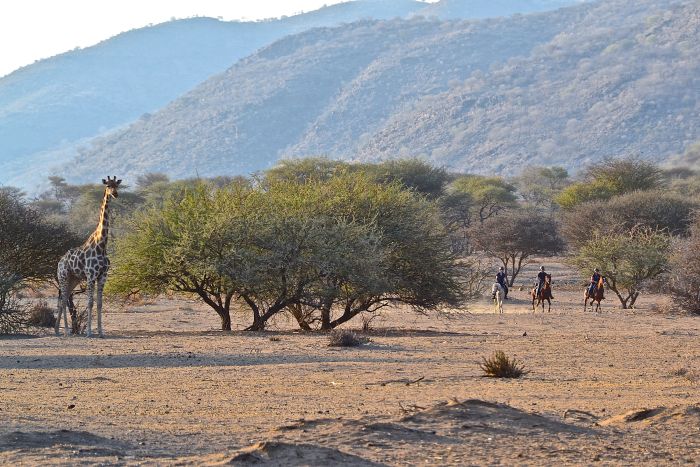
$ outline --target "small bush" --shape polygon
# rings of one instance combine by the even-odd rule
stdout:
[[[50,307],[44,299],[36,303],[30,308],[28,321],[31,326],[51,328],[54,327],[56,319],[54,316],[54,309]]]
[[[689,371],[687,367],[677,367],[671,371],[671,376],[683,377],[687,375],[688,375]]]
[[[357,334],[351,331],[347,330],[335,330],[330,333],[329,339],[329,346],[338,347],[356,347],[369,342],[368,338],[358,336]]]
[[[509,359],[503,351],[498,351],[488,359],[484,357],[480,367],[484,373],[484,376],[500,378],[518,378],[529,373],[525,369],[521,362],[515,359]]]
[[[21,280],[18,275],[2,270],[2,264],[0,264],[0,334],[11,334],[25,331],[27,327],[27,306],[16,296],[21,288]]]

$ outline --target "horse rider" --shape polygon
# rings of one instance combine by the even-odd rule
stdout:
[[[590,297],[594,297],[595,291],[601,278],[601,275],[598,268],[595,268],[593,273],[590,279],[590,283],[589,290],[588,292]]]
[[[545,267],[541,266],[539,272],[537,276],[536,295],[537,296],[539,296],[541,290],[548,275],[545,271]],[[553,298],[553,294],[552,296],[550,291],[550,298],[554,299]]]
[[[504,299],[508,299],[507,295],[508,295],[509,290],[508,288],[506,279],[507,277],[503,266],[499,267],[499,271],[496,275],[496,280],[498,284],[500,284],[504,291]],[[495,291],[494,294],[493,298],[495,299]]]

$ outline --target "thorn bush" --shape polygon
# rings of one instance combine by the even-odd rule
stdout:
[[[356,347],[369,342],[369,338],[362,337],[351,331],[347,330],[335,330],[330,333],[329,338],[329,346],[338,347]]]
[[[33,326],[50,328],[54,327],[55,323],[54,309],[50,307],[45,300],[40,300],[33,305],[30,309],[28,323]]]
[[[484,373],[484,376],[499,378],[518,378],[528,373],[521,362],[515,359],[511,359],[502,351],[498,351],[487,359],[484,357],[480,367]]]

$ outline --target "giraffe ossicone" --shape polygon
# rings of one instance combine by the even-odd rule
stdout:
[[[67,307],[71,312],[71,316],[76,316],[72,295],[74,288],[84,280],[87,285],[87,322],[86,335],[91,338],[92,332],[92,312],[94,296],[96,291],[97,325],[99,337],[104,337],[102,326],[102,297],[109,267],[109,260],[107,256],[107,246],[109,226],[110,199],[118,197],[118,188],[122,181],[108,176],[106,180],[102,179],[105,189],[100,211],[99,221],[96,229],[81,246],[71,249],[62,257],[58,264],[57,275],[59,288],[58,307],[58,314],[55,326],[55,334],[59,335],[61,316],[63,316],[65,335],[70,335],[67,316]]]

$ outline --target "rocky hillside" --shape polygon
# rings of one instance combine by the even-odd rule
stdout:
[[[489,173],[514,173],[527,164],[558,164],[573,169],[590,160],[630,153],[657,160],[679,152],[700,137],[700,114],[697,100],[700,35],[698,29],[699,4],[693,0],[609,0],[538,14],[474,22],[415,19],[408,21],[362,22],[331,29],[319,29],[281,40],[211,79],[157,113],[146,116],[127,129],[94,142],[65,173],[85,181],[105,169],[129,176],[148,171],[163,171],[176,176],[246,173],[268,167],[282,157],[324,154],[349,159],[376,160],[417,155],[453,169]]]
[[[3,164],[14,161],[24,165],[29,155],[65,147],[82,138],[93,137],[104,131],[130,122],[143,114],[157,110],[214,74],[224,71],[239,59],[280,38],[316,27],[337,25],[365,18],[385,19],[409,16],[426,7],[425,3],[412,0],[362,0],[349,3],[334,5],[308,13],[276,20],[253,22],[225,22],[210,18],[196,18],[174,21],[123,33],[92,47],[74,50],[24,67],[0,79],[0,169],[5,168]],[[5,178],[0,170],[0,182]]]
[[[166,171],[174,176],[211,175],[222,173],[246,173],[267,167],[285,155],[326,154],[351,157],[361,141],[368,141],[391,116],[408,111],[419,98],[438,94],[460,84],[476,72],[484,73],[514,57],[529,54],[536,46],[547,42],[584,16],[587,8],[571,11],[561,10],[545,15],[530,15],[476,22],[427,20],[420,18],[382,22],[369,21],[353,23],[339,28],[317,29],[282,40],[239,62],[224,73],[214,77],[158,112],[141,119],[127,129],[100,139],[81,155],[77,164],[85,169],[70,169],[72,176],[93,177],[95,168],[109,167],[132,174],[147,171]]]
[[[421,99],[412,110],[396,114],[358,150],[360,159],[375,160],[409,154],[422,154],[437,163],[461,170],[504,173],[516,173],[526,164],[560,164],[573,169],[591,160],[631,154],[659,161],[680,152],[700,138],[700,5],[697,1],[652,1],[628,2],[612,1],[589,9],[586,17],[528,55],[512,60],[488,73],[478,73],[449,91]]]
[[[490,0],[486,1],[480,0],[440,0],[439,2],[432,4],[421,10],[419,14],[429,17],[436,17],[440,19],[489,18],[512,15],[548,11],[578,3],[582,3],[583,0]]]
[[[318,27],[335,26],[363,19],[388,19],[428,15],[437,17],[470,18],[484,15],[501,16],[570,4],[578,0],[501,0],[492,3],[488,10],[476,9],[473,5],[488,3],[472,0],[444,0],[431,4],[413,0],[358,0],[326,7],[307,13],[280,19],[255,22],[224,22],[209,18],[196,18],[174,21],[121,34],[92,47],[71,51],[23,68],[0,79],[0,183],[14,183],[27,186],[29,177],[44,177],[36,171],[29,173],[24,169],[28,164],[48,173],[51,165],[74,156],[76,145],[85,140],[127,124],[157,110],[213,75],[224,71],[239,59],[280,38]]]

